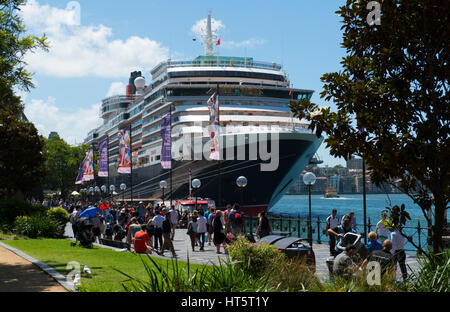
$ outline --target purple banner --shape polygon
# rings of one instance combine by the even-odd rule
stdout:
[[[163,141],[162,145],[161,156],[161,165],[163,169],[171,169],[171,147],[172,143],[171,138],[171,114],[170,112],[164,117],[163,118],[163,123],[161,129],[161,136]]]
[[[100,142],[99,145],[98,151],[99,155],[98,166],[98,176],[101,177],[108,177],[109,173],[108,150],[108,138],[106,138],[106,139]]]

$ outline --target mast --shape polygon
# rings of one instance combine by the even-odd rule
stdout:
[[[207,22],[207,26],[205,38],[205,55],[208,56],[213,56],[213,38],[211,20],[211,12],[208,13]]]

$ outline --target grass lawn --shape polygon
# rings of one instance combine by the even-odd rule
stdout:
[[[78,246],[74,247],[70,246],[71,240],[59,239],[10,239],[3,237],[8,239],[1,241],[20,250],[29,255],[51,266],[56,270],[65,276],[70,272],[66,267],[69,262],[76,261],[81,265],[81,273],[85,264],[89,267],[92,273],[90,279],[86,274],[82,273],[80,291],[99,292],[111,292],[124,291],[122,284],[127,278],[114,269],[117,269],[130,275],[131,276],[146,279],[147,275],[144,268],[142,261],[150,262],[145,255],[141,256],[128,252],[120,252],[95,246],[93,249],[88,249]],[[160,266],[166,266],[171,260],[157,258],[153,258]],[[203,267],[203,265],[190,263],[191,269],[199,267]],[[187,267],[187,263],[179,261],[179,268]]]

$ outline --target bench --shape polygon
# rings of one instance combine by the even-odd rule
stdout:
[[[115,247],[115,248],[131,250],[131,246],[128,243],[120,241],[112,240],[100,238],[99,240],[101,245],[102,244],[108,246]]]
[[[273,236],[274,235],[287,236],[291,236],[292,233],[290,232],[276,231],[272,231]]]

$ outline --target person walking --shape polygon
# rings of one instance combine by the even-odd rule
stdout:
[[[230,204],[228,204],[227,203],[225,213],[224,211],[223,215],[225,226],[225,235],[231,232],[231,228],[229,215],[230,215],[232,208]]]
[[[235,203],[232,209],[228,215],[230,222],[231,233],[237,238],[237,236],[243,233],[243,228],[244,218],[243,213],[239,210],[240,208],[239,204]]]
[[[388,239],[389,234],[389,230],[384,226],[383,221],[386,221],[387,214],[386,211],[382,211],[381,214],[381,220],[377,223],[376,227],[375,232],[378,236],[381,242],[382,242],[387,239]]]
[[[152,222],[154,226],[154,247],[155,251],[159,247],[157,246],[162,247],[163,242],[162,235],[162,224],[164,220],[164,217],[161,215],[159,210],[155,210],[155,215],[152,220]]]
[[[259,238],[263,238],[265,236],[270,235],[273,231],[271,225],[267,216],[267,211],[264,211],[259,214],[259,221],[258,226],[255,234],[259,236]]]
[[[333,228],[328,229],[328,233],[331,234],[335,235],[338,239],[338,241],[335,248],[335,257],[343,251],[338,248],[338,245],[341,245],[343,248],[342,244],[340,244],[344,237],[346,233],[350,232],[355,233],[351,226],[351,220],[349,216],[345,216],[343,219],[343,223]]]
[[[330,237],[329,238],[330,254],[331,256],[335,256],[336,252],[335,250],[336,242],[336,236],[327,230],[335,228],[340,225],[340,222],[338,217],[337,216],[337,210],[333,209],[331,215],[327,217],[326,221],[326,225],[325,234]]]
[[[200,252],[204,250],[205,238],[205,234],[207,230],[206,224],[207,226],[207,220],[204,216],[204,214],[203,210],[200,210],[199,212],[199,216],[197,220],[197,240],[199,244],[200,248]]]
[[[170,210],[169,212],[171,227],[171,239],[174,240],[175,232],[178,221],[178,215],[179,215],[177,210],[176,210],[174,205],[172,205]]]
[[[213,229],[212,222],[215,216],[215,212],[213,207],[209,206],[209,211],[207,219],[207,229],[208,241],[208,245],[211,246],[211,244],[213,237]]]
[[[391,232],[391,236],[392,248],[391,253],[393,254],[393,258],[395,267],[397,267],[398,262],[402,275],[403,280],[404,282],[407,278],[406,257],[405,251],[404,250],[404,246],[405,238],[402,236],[397,228],[396,228]]]
[[[167,249],[171,251],[174,259],[176,257],[176,255],[171,237],[172,226],[171,221],[171,216],[169,212],[168,211],[165,215],[165,219],[162,224],[163,240],[163,244],[161,248],[161,250],[158,254],[162,256],[164,256],[164,251]]]
[[[187,233],[190,237],[192,249],[192,251],[195,251],[195,247],[197,235],[197,216],[193,215],[190,218],[189,216],[189,221],[187,227]]]
[[[226,248],[225,239],[226,237],[224,233],[224,222],[222,219],[222,211],[218,210],[217,209],[213,223],[213,240],[214,244],[216,247],[216,253],[218,254],[222,253],[220,251],[220,246],[222,243],[225,252],[226,254]]]

